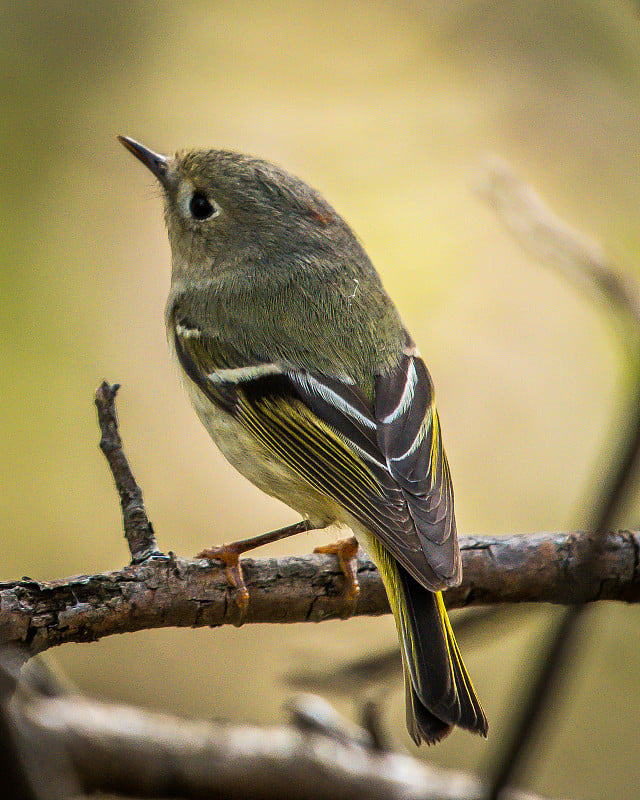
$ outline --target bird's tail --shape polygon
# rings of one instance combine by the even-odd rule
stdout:
[[[404,668],[407,700],[407,727],[416,744],[423,742],[432,744],[445,737],[456,725],[483,736],[487,735],[487,720],[461,657],[444,604],[441,592],[431,592],[420,584],[393,559],[387,557],[381,569],[400,636]]]

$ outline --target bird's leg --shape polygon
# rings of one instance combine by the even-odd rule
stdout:
[[[359,546],[357,539],[354,536],[315,548],[313,552],[336,555],[345,578],[346,585],[345,590],[345,604],[342,615],[343,620],[351,617],[355,610],[360,592],[360,588],[357,576],[357,564],[356,557]]]
[[[246,552],[272,542],[314,529],[313,525],[307,520],[302,521],[264,534],[227,544],[207,548],[198,553],[197,558],[202,558],[221,561],[224,565],[228,581],[236,591],[236,601],[240,614],[238,625],[242,625],[246,616],[249,602],[249,592],[243,577],[240,559],[240,555]]]

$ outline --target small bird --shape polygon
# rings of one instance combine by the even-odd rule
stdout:
[[[302,531],[334,525],[349,527],[356,537],[318,549],[338,555],[347,579],[347,612],[352,612],[359,597],[354,557],[359,542],[374,559],[382,576],[398,630],[404,664],[408,730],[416,744],[438,742],[456,726],[487,736],[487,721],[461,657],[440,591],[461,582],[461,571],[450,473],[443,446],[432,381],[419,353],[370,260],[349,226],[321,195],[299,179],[263,160],[223,150],[195,150],[165,158],[126,136],[119,141],[153,173],[163,188],[166,222],[172,255],[172,283],[165,312],[169,340],[184,374],[187,391],[200,420],[230,463],[254,484],[301,514],[303,522],[253,539],[203,551],[200,556],[224,560],[245,609],[248,599],[237,556],[254,545]]]

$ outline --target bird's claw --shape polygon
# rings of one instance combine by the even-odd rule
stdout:
[[[357,575],[357,562],[356,557],[359,546],[355,536],[314,548],[314,552],[333,555],[337,556],[346,583],[344,596],[345,600],[343,611],[341,617],[345,620],[354,614],[360,593],[360,587]]]
[[[244,623],[247,614],[249,603],[249,592],[243,577],[242,568],[240,561],[240,548],[233,543],[228,545],[220,545],[207,548],[198,553],[197,558],[221,561],[224,565],[228,582],[235,590],[235,600],[239,614],[238,621],[234,624],[239,627]]]

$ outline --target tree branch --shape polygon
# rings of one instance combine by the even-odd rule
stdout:
[[[280,800],[349,800],[369,796],[381,800],[398,800],[409,797],[419,800],[481,800],[484,789],[479,779],[466,773],[440,771],[399,753],[376,751],[369,741],[351,733],[352,728],[334,713],[326,730],[320,718],[312,725],[302,724],[264,728],[253,726],[187,721],[126,706],[108,705],[76,696],[51,697],[24,692],[15,706],[32,739],[67,753],[85,792],[112,792],[139,797],[224,798],[228,800]],[[532,795],[513,790],[504,795],[511,800],[541,800]],[[312,698],[322,706],[328,705],[318,698]]]
[[[15,643],[33,654],[63,643],[92,641],[108,635],[159,627],[199,627],[238,623],[238,611],[223,568],[205,561],[177,558],[171,553],[116,571],[49,582],[28,579],[0,584],[0,644]],[[488,538],[461,539],[464,578],[461,585],[445,592],[449,608],[502,603],[535,602],[570,604],[584,597],[590,600],[619,600],[632,603],[640,601],[640,533],[633,531],[612,532],[598,548],[597,558],[587,573],[581,568],[582,558],[593,542],[593,535],[576,533],[517,536],[504,539]],[[302,557],[243,560],[244,574],[251,598],[245,622],[314,622],[340,618],[343,608],[344,579],[335,558],[314,554]],[[361,590],[355,613],[359,615],[376,615],[390,612],[381,578],[372,562],[360,556],[357,567]]]

